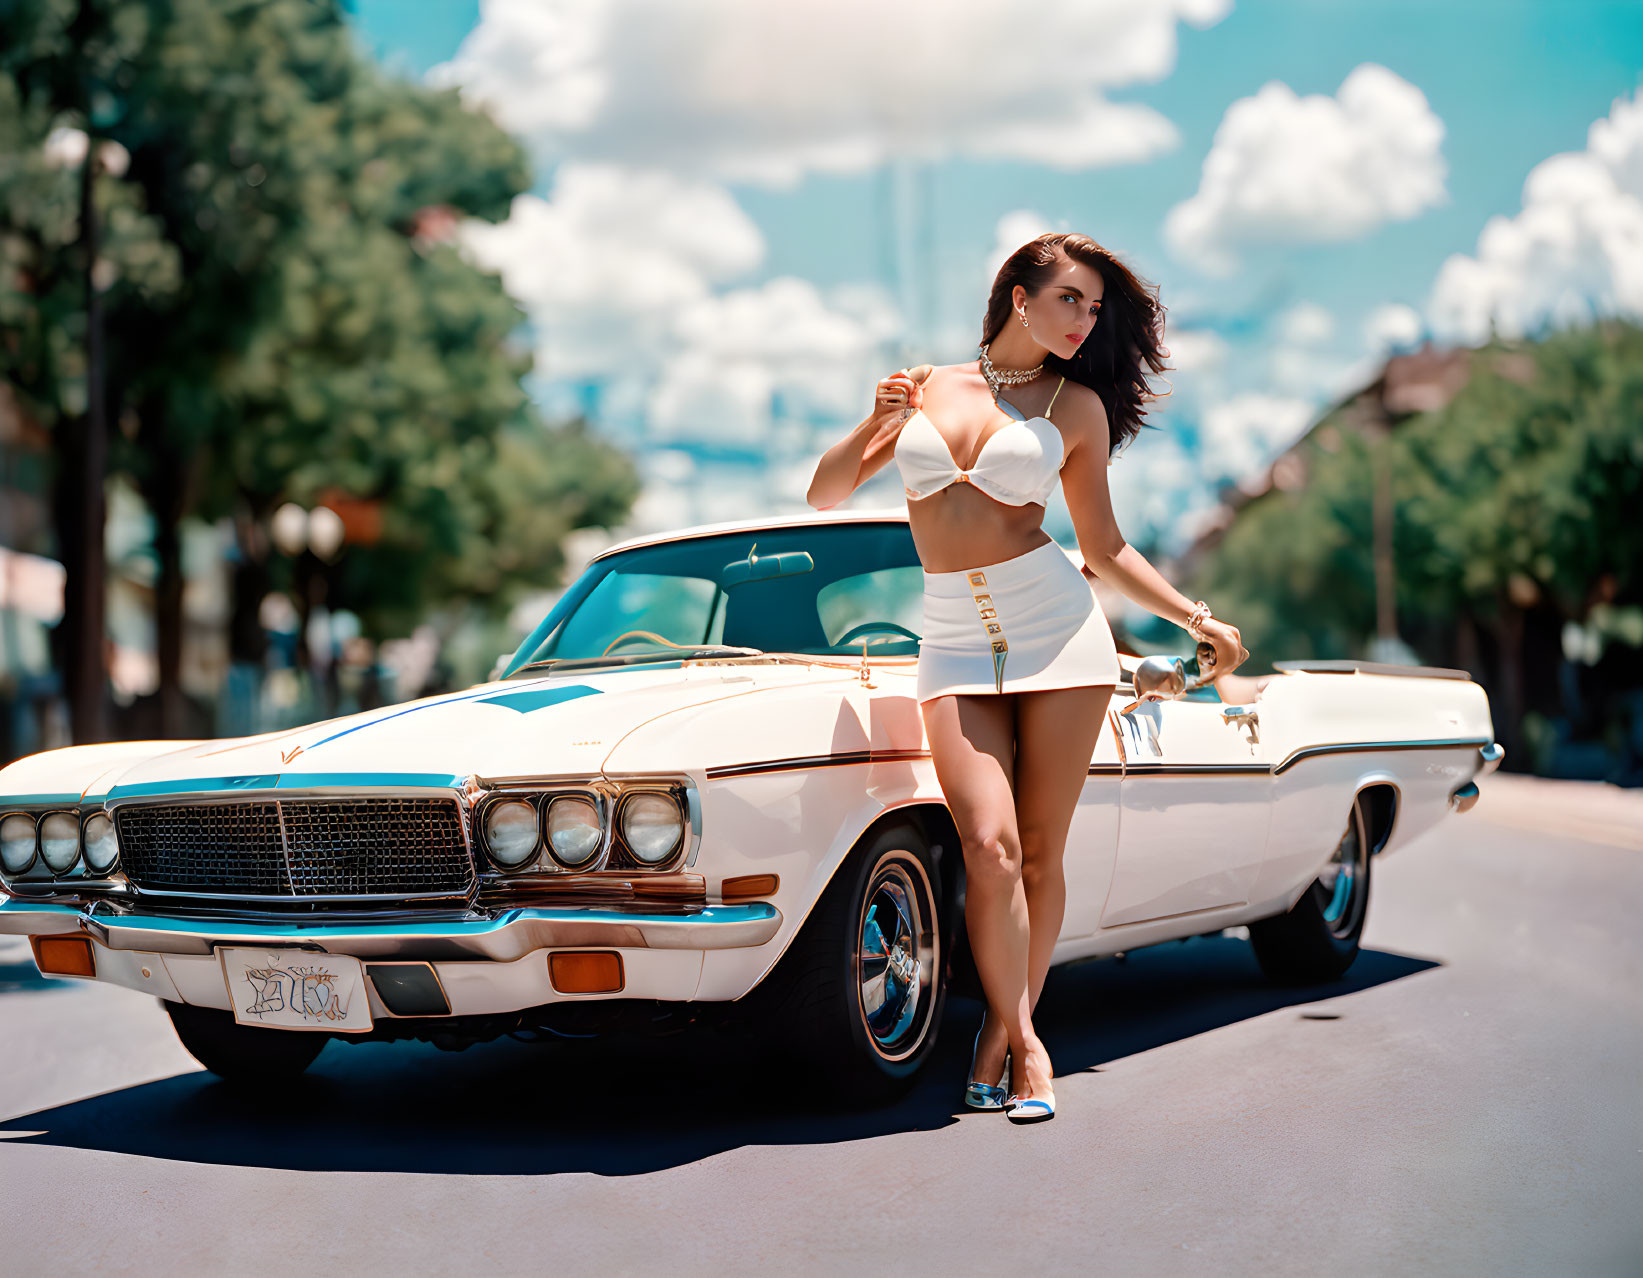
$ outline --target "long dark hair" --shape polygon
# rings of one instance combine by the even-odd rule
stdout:
[[[1112,436],[1110,453],[1115,453],[1139,433],[1144,423],[1146,401],[1162,397],[1146,382],[1147,372],[1160,373],[1170,370],[1161,351],[1165,309],[1157,299],[1157,289],[1137,276],[1113,254],[1089,237],[1078,233],[1048,233],[1036,237],[1011,254],[998,271],[990,293],[983,331],[983,343],[990,343],[1013,316],[1012,291],[1018,283],[1033,297],[1051,283],[1060,255],[1090,266],[1102,276],[1105,288],[1097,323],[1070,361],[1047,352],[1045,369],[1092,388],[1100,397],[1108,414]]]

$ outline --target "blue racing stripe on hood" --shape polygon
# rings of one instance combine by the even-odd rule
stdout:
[[[567,686],[538,688],[500,693],[477,699],[482,703],[500,704],[523,714],[551,705],[599,693],[601,689],[585,685],[569,685]]]
[[[501,700],[511,697],[531,695],[534,690],[526,689],[517,692],[490,694],[476,693],[454,696],[435,702],[410,707],[379,716],[365,723],[354,725],[304,747],[305,750],[311,750],[352,733],[375,726],[388,720],[409,714],[467,701],[486,701]],[[567,688],[554,690],[555,699],[564,699],[569,695],[578,695],[599,690],[581,685],[572,685]]]

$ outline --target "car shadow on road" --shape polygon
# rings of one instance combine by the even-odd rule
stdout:
[[[541,1047],[502,1040],[453,1055],[420,1043],[328,1045],[307,1076],[261,1090],[240,1091],[200,1071],[126,1088],[0,1122],[0,1139],[197,1162],[303,1170],[512,1175],[574,1172],[627,1176],[676,1167],[747,1145],[824,1144],[946,1127],[965,1113],[958,1101],[981,1005],[969,999],[951,999],[936,1053],[916,1088],[892,1106],[851,1111],[846,1100],[813,1097],[776,1075],[740,1039],[703,1030],[656,1039],[621,1038]],[[1053,970],[1038,1009],[1038,1024],[1061,1077],[1283,1008],[1332,1000],[1437,967],[1436,961],[1366,949],[1342,982],[1283,990],[1264,982],[1244,941],[1215,936],[1136,951],[1125,960],[1082,963]]]
[[[74,988],[74,982],[43,976],[32,961],[22,962],[0,962],[0,994],[35,992]]]

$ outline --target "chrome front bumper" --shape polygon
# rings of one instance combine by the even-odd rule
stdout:
[[[780,912],[771,904],[713,905],[688,913],[654,914],[579,908],[516,908],[485,915],[365,924],[337,924],[309,919],[264,921],[172,917],[155,913],[121,913],[103,906],[69,906],[18,898],[0,899],[0,935],[55,935],[84,933],[109,950],[208,956],[221,946],[294,946],[365,958],[511,962],[541,949],[598,947],[693,951],[753,947],[771,940],[783,922]]]
[[[1452,810],[1463,813],[1469,810],[1478,800],[1480,792],[1475,779],[1493,771],[1498,767],[1504,756],[1504,749],[1497,741],[1479,748],[1480,765],[1472,780],[1466,782],[1449,795],[1449,805]]]

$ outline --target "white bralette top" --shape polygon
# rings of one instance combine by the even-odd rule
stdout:
[[[908,499],[922,500],[955,483],[968,482],[993,499],[1009,505],[1045,504],[1054,490],[1065,454],[1061,433],[1046,415],[1027,419],[1001,398],[998,405],[1009,410],[1017,419],[999,429],[984,442],[974,466],[967,472],[958,466],[945,439],[921,409],[914,412],[899,434],[894,455]]]

